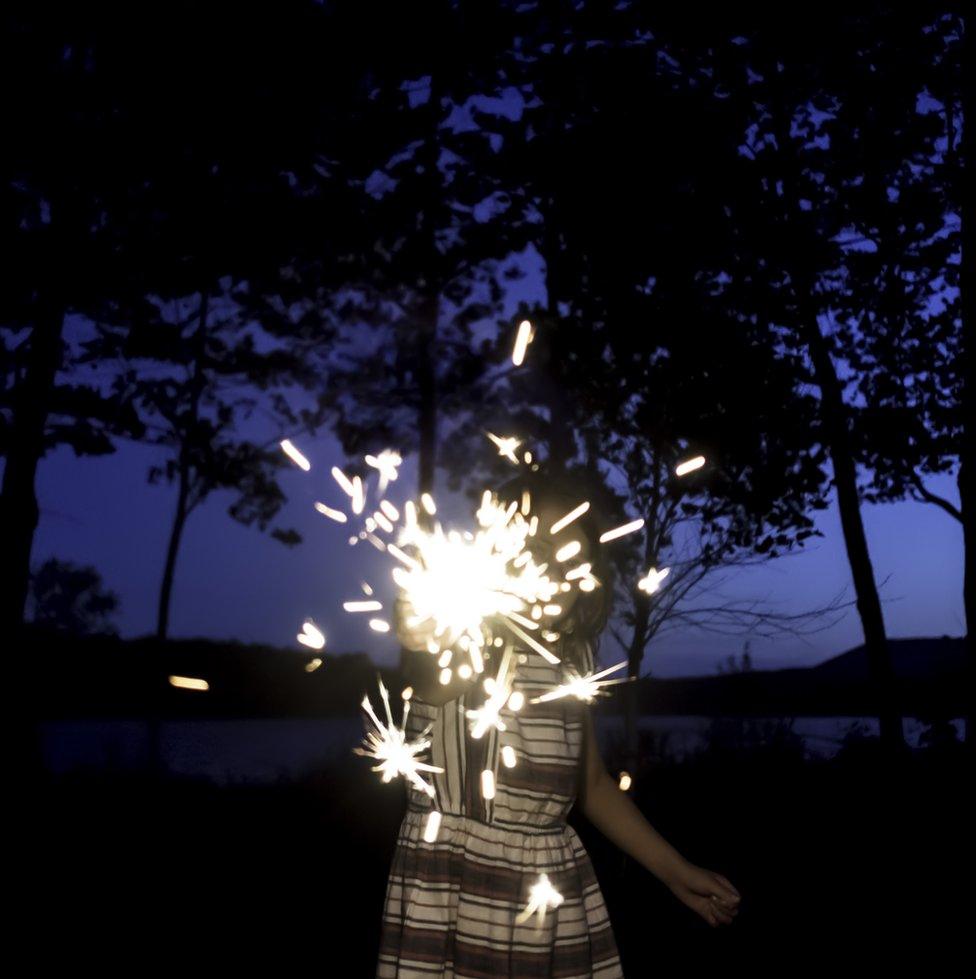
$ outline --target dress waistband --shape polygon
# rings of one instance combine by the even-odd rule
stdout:
[[[548,835],[565,834],[568,824],[564,822],[553,824],[549,826],[535,826],[525,823],[510,823],[502,821],[487,822],[471,814],[437,810],[441,812],[442,824],[445,820],[454,821],[468,821],[497,830],[528,835]],[[420,808],[409,804],[406,812],[424,816],[435,810],[432,808]]]

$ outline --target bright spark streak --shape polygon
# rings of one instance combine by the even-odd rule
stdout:
[[[550,529],[550,534],[554,535],[558,533],[572,522],[589,510],[590,503],[585,501],[554,523]]]
[[[522,442],[514,437],[499,437],[488,431],[487,435],[497,447],[499,451],[499,455],[509,459],[514,463],[518,465],[518,460],[515,455],[515,451]]]
[[[509,699],[508,704],[509,709],[516,712],[520,710],[524,704],[524,694],[520,691],[513,691]]]
[[[316,510],[325,516],[339,523],[343,523],[347,522],[347,516],[344,512],[332,508],[321,502],[315,502],[314,506]]]
[[[431,810],[427,817],[423,834],[423,838],[425,842],[431,843],[435,842],[441,822],[441,813],[436,810]]]
[[[514,748],[510,745],[505,745],[502,749],[501,753],[503,762],[506,767],[511,768],[515,767],[517,760]]]
[[[515,623],[509,621],[509,628],[533,649],[538,652],[549,662],[554,664],[560,662],[560,659],[539,643],[531,636],[518,627]]]
[[[642,517],[606,532],[600,536],[599,541],[603,543],[622,537],[643,527],[645,521]]]
[[[365,734],[364,747],[353,748],[354,753],[373,758],[381,762],[371,770],[383,772],[381,780],[385,783],[402,774],[418,789],[433,797],[435,793],[434,786],[424,781],[419,772],[443,772],[443,768],[436,767],[419,761],[416,756],[431,746],[431,742],[424,736],[430,731],[430,724],[417,741],[408,741],[405,732],[406,719],[409,713],[409,700],[404,700],[403,715],[399,729],[393,724],[387,690],[380,679],[379,685],[388,723],[381,722],[374,711],[367,695],[361,705],[376,729]]]
[[[530,703],[540,703],[572,695],[587,703],[603,692],[600,688],[616,683],[627,682],[630,678],[620,678],[612,680],[602,680],[601,678],[626,666],[626,660],[621,663],[597,673],[588,674],[584,676],[570,674],[569,681],[554,688],[541,696],[532,699]]]
[[[569,559],[579,553],[581,549],[581,543],[577,539],[568,543],[558,550],[555,555],[556,561],[560,563]]]
[[[532,337],[532,327],[531,322],[527,320],[523,320],[519,325],[512,353],[512,361],[514,366],[521,366],[523,362],[528,345],[531,341]]]
[[[494,774],[491,769],[487,769],[482,772],[482,793],[485,800],[494,798],[495,792]]]
[[[628,791],[632,784],[632,779],[628,772],[621,772],[619,780],[619,788],[623,791]]]
[[[380,511],[376,511],[373,515],[373,518],[378,526],[386,532],[389,533],[393,533],[393,525],[384,513]]]
[[[373,600],[369,601],[348,601],[343,604],[344,610],[351,613],[360,612],[378,611],[382,609],[382,604],[378,601]]]
[[[313,672],[317,669],[322,665],[322,661],[320,657],[315,657],[306,664],[305,668],[306,672]]]
[[[352,509],[354,513],[358,515],[363,511],[365,504],[365,494],[364,485],[361,477],[357,475],[353,480]]]
[[[306,621],[303,625],[303,631],[297,635],[297,641],[313,649],[320,649],[324,647],[326,640],[324,634],[310,621]]]
[[[380,503],[380,508],[390,521],[397,521],[400,515],[398,510],[393,504],[386,500],[382,500]]]
[[[421,497],[421,504],[426,513],[430,515],[436,515],[436,506],[433,498],[430,493],[424,492]]]
[[[332,476],[347,495],[354,499],[356,490],[353,483],[338,466],[333,466],[331,470]]]
[[[704,467],[706,461],[704,456],[697,456],[680,463],[675,469],[675,475],[680,477]]]
[[[309,460],[298,450],[290,440],[285,439],[280,442],[281,449],[304,471],[309,471],[311,467]]]
[[[209,690],[209,684],[206,679],[175,675],[170,675],[168,678],[170,684],[175,687],[188,689],[201,690]]]
[[[369,620],[369,625],[372,630],[381,633],[386,633],[390,631],[390,624],[383,619],[373,619]]]
[[[530,899],[528,905],[515,919],[520,924],[526,921],[533,913],[537,913],[536,931],[541,927],[547,909],[556,907],[563,902],[563,896],[552,886],[546,873],[542,873],[537,882],[530,888]]]
[[[638,581],[638,588],[644,591],[648,594],[652,594],[658,590],[662,581],[670,573],[670,569],[665,568],[658,572],[655,568],[650,568],[646,576]]]

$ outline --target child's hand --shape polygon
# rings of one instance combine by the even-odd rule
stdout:
[[[738,907],[741,899],[739,893],[724,876],[689,863],[685,862],[674,876],[665,881],[670,890],[683,903],[699,914],[710,926],[715,927],[721,924],[730,924],[738,912]]]

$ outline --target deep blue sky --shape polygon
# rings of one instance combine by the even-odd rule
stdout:
[[[342,612],[342,600],[358,597],[361,579],[390,594],[389,560],[367,544],[348,546],[349,531],[313,510],[315,499],[338,506],[344,498],[328,472],[342,460],[335,441],[327,434],[316,441],[295,439],[314,465],[309,474],[294,467],[282,480],[289,501],[279,523],[301,530],[306,542],[290,550],[253,528],[241,527],[225,513],[231,494],[216,494],[190,516],[178,562],[171,607],[171,636],[203,636],[265,642],[305,650],[294,641],[304,619],[310,616],[327,634],[327,653],[366,649],[379,662],[395,661],[394,640],[370,631],[365,618]],[[52,555],[96,566],[121,599],[120,630],[125,637],[154,631],[159,584],[175,500],[175,488],[148,485],[145,472],[158,457],[149,447],[125,444],[112,456],[76,459],[70,449],[61,449],[42,460],[37,478],[41,517],[32,558],[35,564]],[[889,635],[899,637],[965,634],[962,600],[962,537],[959,524],[931,505],[910,502],[863,508],[876,577],[881,583]],[[843,588],[853,598],[838,514],[834,507],[820,515],[817,526],[823,533],[798,554],[733,573],[723,592],[730,597],[763,599],[773,610],[798,612],[828,603]],[[718,660],[742,651],[743,639],[688,630],[663,637],[649,648],[645,667],[661,677],[712,673]],[[752,639],[751,654],[756,668],[814,664],[863,641],[857,614],[852,608],[830,629],[802,638]],[[538,263],[525,259],[528,276],[509,290],[509,312],[520,298],[539,299],[542,291]],[[388,496],[395,502],[414,495],[415,471],[409,458]],[[933,490],[959,503],[954,478],[946,476],[930,482]],[[608,635],[600,658],[608,665],[618,661],[617,648]],[[471,510],[438,497],[443,510],[464,518]]]

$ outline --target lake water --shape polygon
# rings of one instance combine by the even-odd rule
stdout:
[[[330,718],[291,718],[173,721],[161,724],[161,753],[164,764],[172,773],[206,777],[216,783],[269,782],[307,775],[360,744],[365,730],[361,716]],[[61,773],[80,767],[138,769],[145,763],[147,739],[144,720],[48,720],[41,725],[46,764],[50,770]],[[855,726],[869,736],[878,734],[876,718],[846,717],[797,717],[791,729],[802,738],[807,756],[830,757],[837,749],[845,733]],[[697,716],[663,715],[640,718],[640,730],[668,736],[667,752],[679,758],[699,746],[712,718]],[[623,734],[623,718],[595,715],[596,733],[604,748]],[[914,718],[904,718],[906,741],[915,748],[924,726]],[[953,722],[961,739],[965,727],[961,717]]]

